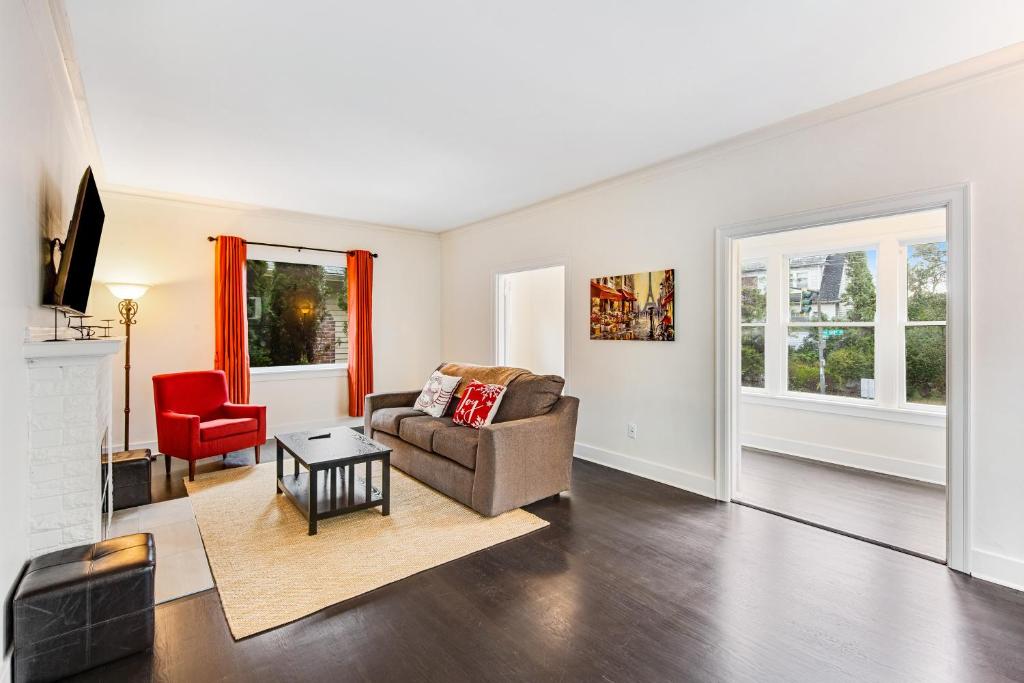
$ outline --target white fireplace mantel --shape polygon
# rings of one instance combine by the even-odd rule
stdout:
[[[101,481],[101,455],[109,460],[111,454],[113,358],[124,344],[120,337],[83,341],[25,341],[23,348],[29,384],[29,499],[30,551],[32,556],[75,545],[101,540],[105,526],[101,508],[105,490],[109,493],[111,468],[107,467],[108,481]]]
[[[30,365],[46,364],[50,361],[54,361],[58,364],[76,359],[85,359],[88,363],[90,359],[111,356],[119,352],[123,344],[123,337],[112,337],[89,340],[33,341],[24,342],[24,356]]]

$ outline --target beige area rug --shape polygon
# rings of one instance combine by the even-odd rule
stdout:
[[[391,472],[391,515],[383,517],[378,507],[320,521],[317,536],[308,536],[306,519],[286,496],[275,494],[276,462],[250,467],[243,467],[202,475],[186,485],[231,632],[236,640],[271,629],[403,578],[548,526],[548,522],[524,510],[515,510],[493,518],[484,517],[393,468]],[[290,472],[291,462],[286,460],[285,472]]]

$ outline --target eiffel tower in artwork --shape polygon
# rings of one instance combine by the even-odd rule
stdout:
[[[656,324],[655,320],[660,317],[659,306],[658,302],[653,293],[653,275],[652,271],[648,271],[648,289],[643,309],[648,319],[648,324],[649,328],[648,335],[649,340],[654,338]]]
[[[653,295],[653,286],[652,277],[653,273],[649,270],[648,275],[648,290],[646,300],[644,306],[645,310],[653,311],[657,307],[657,303]]]

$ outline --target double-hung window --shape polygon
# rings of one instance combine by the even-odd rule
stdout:
[[[947,299],[947,245],[945,241],[907,244],[904,249],[906,273],[905,314],[902,318],[904,338],[905,385],[904,398],[907,404],[926,404],[944,406],[946,401],[946,321]]]
[[[741,265],[741,367],[742,387],[765,388],[765,346],[767,314],[767,267],[765,262],[760,260],[744,260]]]
[[[877,249],[795,256],[788,259],[788,266],[787,387],[789,391],[823,395],[870,399],[875,398],[875,326],[877,302]]]

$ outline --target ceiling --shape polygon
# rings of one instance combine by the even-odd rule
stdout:
[[[271,1],[186,0],[64,0],[106,183],[436,231],[489,217],[1024,40],[1024,3],[1013,0],[731,0],[521,0],[509,2],[478,0]]]

